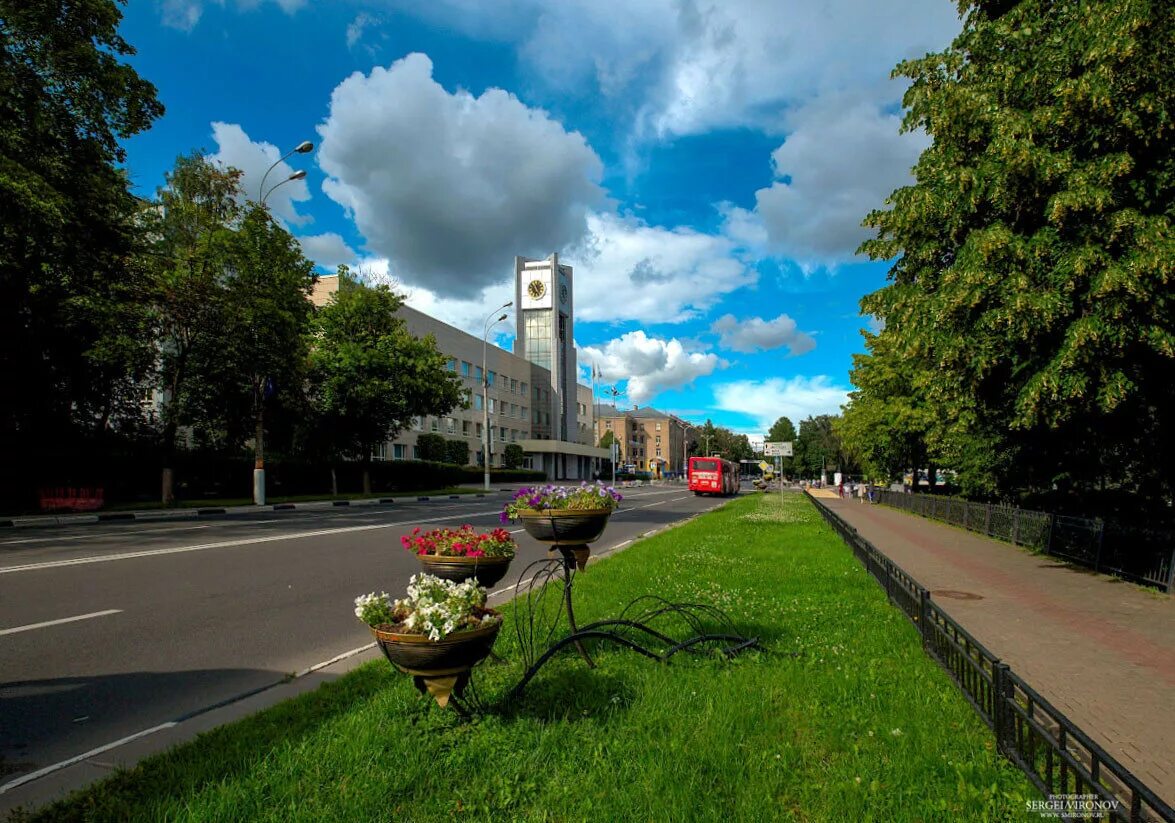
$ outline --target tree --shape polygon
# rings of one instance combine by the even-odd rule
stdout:
[[[616,439],[613,431],[607,430],[599,440],[598,447],[602,449],[610,449],[616,441]]]
[[[465,466],[469,464],[470,447],[467,441],[454,439],[446,441],[446,462],[461,466]]]
[[[504,466],[508,469],[517,469],[522,467],[524,458],[524,451],[520,445],[512,443],[506,446],[504,452]]]
[[[437,351],[433,337],[415,338],[396,314],[404,301],[386,286],[368,287],[352,277],[346,267],[339,267],[339,288],[327,305],[316,311],[307,340],[309,351],[309,385],[316,422],[335,455],[367,462],[376,446],[394,438],[416,417],[445,414],[461,403],[460,380],[445,369],[446,358]],[[422,434],[417,440],[421,460],[468,463],[468,446],[462,459],[455,461],[456,452],[449,452],[443,436]],[[367,465],[364,469],[365,492],[369,487]]]
[[[1085,3],[1030,2],[964,4],[964,30],[948,50],[900,64],[894,73],[910,79],[904,128],[925,130],[934,140],[915,166],[915,183],[892,194],[889,208],[866,219],[879,233],[862,247],[873,259],[895,259],[887,286],[863,299],[862,309],[885,320],[885,346],[897,356],[917,360],[921,401],[936,410],[932,447],[953,461],[965,486],[977,493],[1000,495],[1067,487],[1083,497],[1113,486],[1169,500],[1175,491],[1175,382],[1168,377],[1175,360],[1175,234],[1175,154],[1171,150],[1175,128],[1175,19],[1165,4],[1140,0],[1095,0]]]
[[[189,388],[198,365],[217,362],[224,347],[222,338],[226,307],[223,281],[230,264],[234,228],[239,217],[240,171],[221,169],[196,152],[178,158],[152,208],[146,211],[142,227],[149,243],[142,257],[152,276],[152,301],[156,318],[157,362],[154,384],[160,404],[162,475],[162,499],[165,504],[173,503],[172,468],[179,426],[198,424]]]
[[[796,471],[803,477],[819,477],[822,471],[829,473],[837,471],[850,474],[858,472],[860,467],[841,442],[835,431],[836,418],[831,415],[821,415],[808,418],[801,422],[794,449]]]
[[[446,442],[442,435],[431,433],[426,433],[417,436],[417,446],[419,459],[434,462],[445,462],[448,455]]]
[[[785,415],[776,420],[770,429],[766,437],[767,442],[788,442],[793,444],[793,454],[794,452],[794,443],[797,436],[795,428],[791,420]],[[790,477],[794,471],[794,457],[780,457],[782,475]]]
[[[143,270],[132,263],[138,207],[119,164],[125,159],[120,142],[146,129],[162,112],[153,87],[121,60],[135,52],[117,32],[122,13],[112,0],[84,0],[63,4],[0,0],[0,217],[0,372],[15,391],[5,391],[0,402],[0,448],[9,467],[58,450],[70,432],[101,433],[111,422],[116,408],[134,410],[137,378],[149,361],[142,321]]]

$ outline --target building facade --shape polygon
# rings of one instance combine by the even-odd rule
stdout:
[[[609,451],[597,448],[591,438],[594,422],[590,387],[577,384],[575,353],[572,341],[572,271],[553,255],[546,261],[515,260],[517,333],[514,352],[509,352],[406,305],[397,312],[415,337],[433,336],[438,350],[447,357],[447,368],[461,379],[467,402],[446,415],[414,419],[407,430],[375,451],[374,459],[419,459],[418,437],[428,432],[469,444],[469,464],[482,465],[484,419],[488,402],[490,466],[503,466],[506,446],[517,443],[524,451],[523,466],[545,472],[549,479],[589,479],[597,474]],[[316,306],[326,305],[338,288],[338,276],[320,277],[311,298]],[[546,268],[524,264],[546,262]],[[542,289],[532,287],[535,280],[542,282]]]
[[[687,430],[693,426],[680,418],[649,407],[622,411],[610,405],[600,407],[594,425],[597,444],[610,431],[620,448],[619,467],[631,466],[634,471],[651,473],[655,477],[678,476],[685,472],[687,463]]]

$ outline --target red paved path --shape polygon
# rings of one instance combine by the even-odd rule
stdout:
[[[911,514],[851,500],[819,499],[931,592],[935,601],[969,632],[1120,761],[1169,804],[1175,805],[1175,597],[1152,592],[1105,576],[1064,566],[1057,560]],[[981,600],[962,600],[934,594],[935,590],[957,590],[982,596]]]

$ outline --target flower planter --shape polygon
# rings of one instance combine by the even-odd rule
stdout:
[[[506,574],[513,557],[477,557],[430,555],[418,555],[422,571],[440,578],[460,582],[470,578],[475,578],[480,586],[488,587],[500,581]]]
[[[405,673],[426,677],[435,677],[460,674],[467,671],[486,657],[491,651],[502,624],[500,618],[491,624],[470,630],[453,633],[438,641],[432,641],[426,635],[400,633],[372,626],[371,631],[384,654],[391,663]],[[486,610],[492,614],[500,616],[494,610]]]
[[[518,512],[517,517],[529,535],[538,541],[551,544],[580,545],[593,542],[600,537],[612,513],[612,509],[577,510],[557,509],[547,510],[525,510]]]

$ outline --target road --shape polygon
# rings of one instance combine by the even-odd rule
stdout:
[[[124,737],[282,681],[285,677],[372,642],[369,632],[353,615],[353,597],[376,589],[399,595],[419,568],[414,556],[400,548],[400,537],[418,525],[427,528],[468,523],[481,527],[496,526],[505,494],[488,497],[312,511],[265,512],[198,521],[117,523],[0,533],[0,785]],[[720,498],[697,498],[680,486],[631,489],[594,550],[598,554],[641,534],[721,504]],[[520,545],[513,571],[544,555],[547,550],[512,525]]]

